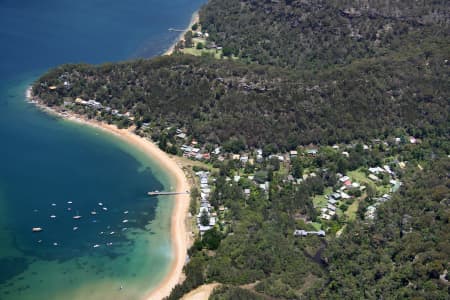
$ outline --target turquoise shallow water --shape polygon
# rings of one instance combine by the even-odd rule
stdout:
[[[61,120],[40,111],[23,100],[26,87],[45,70],[60,63],[75,62],[99,63],[160,54],[176,39],[176,34],[166,31],[170,27],[185,27],[203,1],[172,0],[132,1],[70,1],[66,0],[20,1],[1,0],[0,5],[0,152],[0,299],[139,299],[162,279],[170,264],[170,214],[173,203],[171,199],[149,199],[144,193],[154,189],[171,189],[171,179],[157,164],[142,153],[114,137],[98,130]],[[37,226],[44,228],[42,233],[32,233],[31,228]],[[82,219],[74,220],[73,215],[81,215]]]

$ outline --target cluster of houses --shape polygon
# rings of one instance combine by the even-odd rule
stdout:
[[[338,179],[341,185],[336,191],[326,196],[327,202],[326,206],[321,208],[321,219],[330,220],[336,213],[337,205],[339,201],[352,198],[348,192],[358,190],[363,192],[367,187],[357,182],[352,182],[350,177],[337,173]],[[389,182],[391,185],[390,193],[394,193],[399,189],[402,183],[399,180],[395,179],[395,173],[391,170],[389,166],[385,165],[386,166],[369,168],[369,173],[368,178],[378,184],[382,181],[379,177],[381,173],[388,174],[390,178]],[[376,203],[368,207],[366,213],[366,219],[374,219],[377,206],[391,199],[391,194],[384,194],[383,196],[375,198]]]
[[[213,212],[212,207],[209,201],[209,197],[211,192],[211,188],[209,184],[209,172],[204,171],[200,171],[195,174],[199,177],[200,183],[200,194],[201,198],[199,211],[197,215],[197,225],[200,233],[202,236],[204,232],[213,228],[217,221],[217,213]]]
[[[346,176],[339,173],[337,175],[339,181],[341,185],[337,190],[330,194],[326,195],[327,203],[326,207],[321,208],[321,218],[326,220],[330,220],[334,216],[336,215],[337,203],[342,200],[346,200],[352,198],[347,192],[352,190],[356,190],[365,191],[366,187],[357,182],[353,182],[349,176]]]
[[[82,99],[78,97],[78,98],[75,99],[75,104],[86,106],[88,106],[95,109],[102,109],[103,107],[103,106],[100,102],[93,100],[89,100],[87,101]],[[108,108],[110,109],[109,106]]]
[[[389,166],[386,165],[382,167],[376,166],[378,167],[369,168],[369,173],[368,178],[376,182],[381,182],[380,175],[383,174],[389,174],[389,182],[391,186],[390,191],[392,193],[396,193],[402,184],[402,182],[397,179],[395,173],[391,170]],[[365,214],[365,218],[372,221],[375,217],[377,208],[380,204],[390,200],[391,198],[391,194],[384,194],[380,197],[373,198],[376,202],[368,207]]]
[[[127,113],[122,114],[116,109],[112,109],[112,108],[108,106],[103,106],[100,102],[91,99],[86,101],[79,97],[75,99],[74,103],[77,105],[86,106],[96,110],[103,110],[108,113],[110,113],[114,116],[119,117],[123,117],[127,118],[132,121],[134,121],[134,117],[132,116],[130,112],[125,112]],[[65,102],[64,105],[69,105],[72,103],[68,102]]]
[[[189,158],[199,160],[208,160],[210,159],[210,155],[209,153],[205,153],[197,146],[197,142],[196,141],[192,141],[191,145],[187,145],[183,144],[181,147],[182,153],[183,151],[183,156]],[[181,133],[177,135],[183,135],[183,133]]]
[[[207,40],[209,36],[210,35],[206,32],[198,31],[194,31],[196,32],[193,32],[193,37]],[[215,43],[214,41],[207,41],[205,47],[207,49],[213,49],[222,50],[223,48]]]
[[[205,38],[205,39],[209,37],[209,34],[206,32],[199,31],[195,31],[194,33],[193,31],[193,36],[197,38]]]

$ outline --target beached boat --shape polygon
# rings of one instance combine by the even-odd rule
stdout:
[[[32,230],[34,232],[41,232],[43,229],[40,227],[33,227]]]

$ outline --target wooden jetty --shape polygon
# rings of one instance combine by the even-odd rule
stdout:
[[[171,31],[178,32],[183,32],[186,30],[181,29],[170,28],[167,30]]]
[[[167,195],[174,195],[189,194],[189,191],[181,192],[170,192],[158,191],[154,191],[152,192],[148,192],[149,197],[150,196]]]

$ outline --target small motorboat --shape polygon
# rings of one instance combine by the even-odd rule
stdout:
[[[75,215],[74,217],[73,215],[73,219],[80,219],[83,217],[79,215]]]
[[[53,214],[49,217],[53,219],[56,218],[56,215]]]
[[[97,248],[101,246],[99,244],[95,244],[93,247],[93,248]]]
[[[101,202],[98,203],[99,206],[103,206],[103,203]]]
[[[32,230],[34,232],[41,232],[43,229],[40,227],[33,227]]]
[[[129,221],[126,219],[121,222],[123,223],[127,223]]]
[[[91,211],[91,215],[96,215],[98,213],[95,211]]]
[[[73,226],[73,231],[79,230],[78,229],[78,227],[76,225],[74,228]]]

